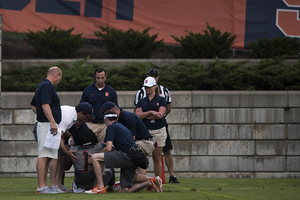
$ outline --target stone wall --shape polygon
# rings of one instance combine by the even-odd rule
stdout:
[[[172,110],[167,119],[173,144],[174,171],[177,177],[236,177],[269,178],[300,177],[300,91],[171,91],[172,97]],[[34,93],[2,92],[0,98],[0,176],[36,176],[37,145],[31,131],[35,122],[35,116],[31,110],[29,105]],[[118,95],[119,105],[129,111],[133,111],[134,91],[119,91]],[[70,105],[75,106],[80,100],[81,92],[59,92],[62,105]],[[153,175],[153,164],[150,158],[150,166],[149,175]],[[166,176],[169,174],[165,165]]]

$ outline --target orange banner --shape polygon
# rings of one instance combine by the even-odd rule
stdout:
[[[56,26],[61,29],[67,29],[75,27],[73,34],[83,33],[83,37],[91,39],[97,39],[94,34],[95,29],[94,25],[100,25],[113,27],[118,29],[127,30],[130,28],[141,31],[148,27],[153,27],[149,34],[154,34],[158,33],[158,40],[164,39],[164,43],[171,45],[179,44],[169,35],[174,35],[178,37],[186,35],[185,29],[194,33],[199,33],[206,28],[206,22],[223,32],[227,31],[237,35],[235,43],[231,48],[244,48],[246,9],[246,0],[153,0],[149,1],[141,0],[47,0],[8,0],[0,0],[0,11],[3,16],[3,31],[22,32],[20,33],[28,32],[28,29],[33,31],[42,30],[51,26]]]

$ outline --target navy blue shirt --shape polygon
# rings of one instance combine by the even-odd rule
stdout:
[[[96,123],[104,123],[103,118],[104,117],[102,113],[101,112],[102,105],[106,102],[109,101],[113,102],[114,104],[118,106],[117,94],[115,90],[105,83],[105,87],[100,91],[98,89],[95,85],[95,83],[91,85],[84,89],[80,102],[86,102],[90,103],[93,107],[94,109],[94,113],[95,119],[91,121],[93,121]]]
[[[36,90],[35,95],[30,104],[36,107],[37,114],[37,118],[36,118],[38,122],[49,122],[49,121],[45,115],[43,110],[42,107],[43,104],[49,104],[53,117],[56,123],[59,124],[61,120],[61,113],[60,100],[52,83],[47,79],[43,79]]]
[[[140,99],[137,104],[136,108],[140,108],[141,107],[143,112],[147,112],[148,111],[153,110],[158,112],[160,107],[162,106],[167,108],[167,103],[165,98],[163,97],[161,97],[157,94],[156,93],[154,97],[151,101],[149,101],[148,95],[144,98]],[[148,129],[153,130],[159,129],[165,127],[166,122],[165,117],[164,115],[163,118],[155,120],[146,119],[142,119],[142,120]]]
[[[129,150],[132,146],[136,146],[134,141],[133,140],[132,134],[130,130],[120,123],[116,122],[115,122],[106,128],[106,135],[104,141],[104,142],[111,141],[112,141],[115,148],[119,151],[125,151]]]
[[[133,136],[135,136],[135,140],[139,140],[152,138],[152,137],[149,131],[141,119],[135,114],[131,112],[126,111],[122,109],[120,109],[120,114],[118,120],[118,121],[131,131]]]

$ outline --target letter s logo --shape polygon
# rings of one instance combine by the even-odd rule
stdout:
[[[282,32],[285,36],[292,37],[300,37],[300,25],[299,10],[278,9],[277,9],[276,21],[276,25]],[[289,7],[298,7],[300,10],[300,1],[298,0],[283,0],[284,3]]]

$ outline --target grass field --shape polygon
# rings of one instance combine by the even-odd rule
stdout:
[[[103,200],[110,199],[119,199],[138,200],[145,199],[149,200],[160,199],[185,200],[196,199],[210,200],[229,199],[237,200],[238,199],[247,199],[280,200],[289,199],[296,200],[300,199],[300,179],[254,179],[218,178],[179,178],[180,184],[164,184],[164,193],[158,193],[142,191],[135,193],[118,193],[96,194],[74,194],[70,193],[64,194],[35,194],[35,190],[37,186],[37,178],[0,178],[0,199],[3,200],[10,199],[15,200],[28,199],[32,200],[39,199],[70,199],[74,200],[93,199],[99,199]],[[71,187],[73,179],[71,178],[65,178],[65,186]]]

